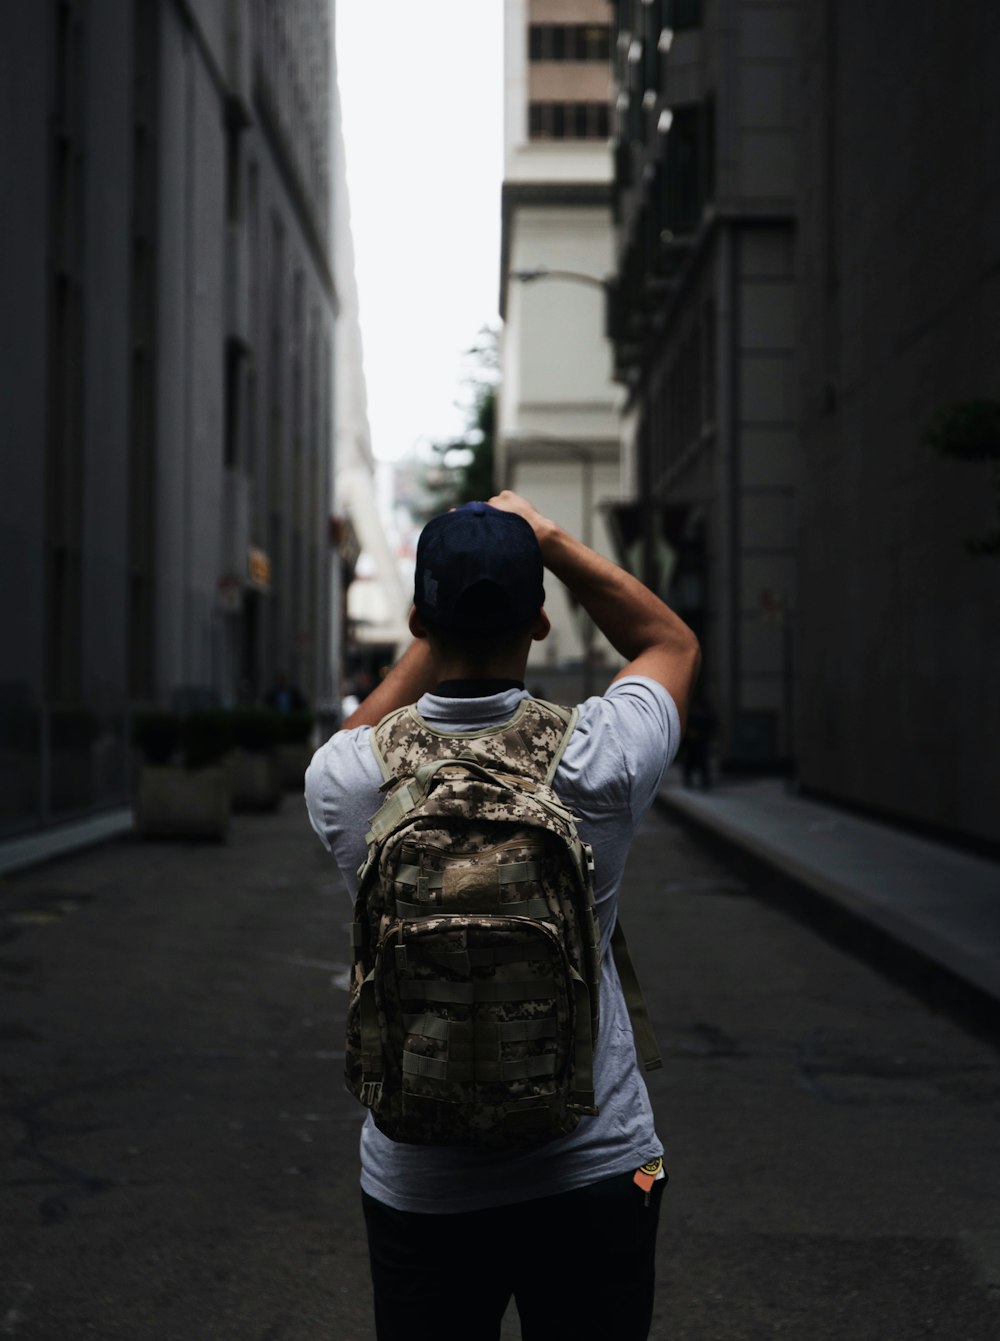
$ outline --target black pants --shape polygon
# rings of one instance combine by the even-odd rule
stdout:
[[[501,1320],[512,1294],[516,1301],[524,1341],[646,1341],[652,1317],[655,1239],[665,1179],[655,1183],[647,1200],[629,1172],[567,1193],[487,1210],[451,1215],[416,1214],[395,1210],[362,1193],[374,1289],[377,1341],[498,1341]]]

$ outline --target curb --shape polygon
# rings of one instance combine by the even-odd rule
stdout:
[[[0,875],[22,871],[78,850],[127,834],[134,829],[134,815],[131,808],[125,807],[75,822],[57,825],[0,843]]]
[[[721,817],[708,818],[661,789],[655,804],[660,813],[682,824],[701,841],[721,852],[752,884],[754,895],[802,921],[834,944],[864,960],[933,1006],[958,1017],[962,1025],[1000,1046],[1000,987],[973,957],[885,907],[877,906],[846,884],[812,870],[771,844],[728,825]]]

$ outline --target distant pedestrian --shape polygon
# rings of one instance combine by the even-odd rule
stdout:
[[[264,695],[264,702],[265,706],[284,712],[303,711],[307,706],[307,702],[305,697],[295,685],[291,684],[285,671],[277,671],[272,685]]]
[[[694,786],[696,777],[699,781],[702,789],[709,789],[711,784],[711,746],[715,731],[716,720],[715,715],[707,701],[699,695],[690,707],[681,753],[684,783],[688,787]]]
[[[375,944],[360,922],[348,1052],[373,1080],[353,1089],[371,1109],[361,1135],[362,1186],[379,1341],[495,1341],[510,1297],[515,1297],[524,1336],[583,1341],[645,1341],[652,1317],[655,1239],[665,1174],[621,980],[610,952],[625,861],[637,824],[657,794],[664,771],[676,751],[700,658],[695,635],[649,589],[540,515],[527,501],[508,491],[433,519],[419,537],[410,648],[314,758],[305,778],[309,816],[354,897],[371,818],[385,802],[405,816],[409,794],[386,792],[394,776],[418,793],[437,775],[426,754],[462,757],[446,769],[452,786],[465,768],[469,815],[490,827],[474,798],[497,775],[534,777],[539,806],[554,792],[555,813],[575,816],[579,836],[593,848],[598,935],[600,1028],[593,1043],[587,987],[580,978],[565,992],[561,953],[538,963],[567,932],[534,908],[549,865],[514,853],[465,851],[444,868],[418,832],[399,860],[393,917]],[[525,693],[524,676],[530,644],[548,635],[542,569],[560,579],[628,663],[605,692],[572,710],[553,708]],[[562,1130],[539,1145],[501,1144],[536,1127],[540,1112],[569,1111]],[[567,1111],[550,1105],[565,1073],[544,1068],[563,1048],[574,1058]],[[467,1121],[469,1138],[436,1144],[434,1122],[458,1132]],[[504,1086],[502,1101],[486,1109],[474,1094]],[[393,1138],[383,1130],[422,1130],[421,1144]],[[572,1027],[555,1025],[573,999]],[[374,952],[380,977],[361,967]],[[496,941],[482,949],[486,924]]]

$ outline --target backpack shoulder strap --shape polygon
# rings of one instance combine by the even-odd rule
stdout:
[[[410,728],[420,728],[420,720],[411,704],[388,713],[371,730],[369,739],[373,753],[385,783],[395,776],[391,761],[391,755],[395,753],[399,741]]]
[[[620,919],[617,919],[612,936],[611,947],[631,1022],[637,1056],[644,1070],[649,1071],[661,1068],[663,1064],[646,1005],[631,958]]]
[[[562,734],[555,748],[544,779],[546,786],[551,784],[578,721],[579,713],[577,708],[560,705],[541,699],[533,699],[525,701],[544,716],[553,717],[562,725]]]
[[[578,710],[527,697],[521,701],[512,717],[506,722],[472,731],[455,733],[439,731],[423,720],[413,706],[402,707],[388,714],[371,729],[370,743],[384,782],[414,774],[422,764],[459,753],[474,759],[484,766],[501,766],[508,770],[550,785],[577,721]]]

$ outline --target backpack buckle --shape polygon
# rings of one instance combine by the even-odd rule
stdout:
[[[365,1106],[372,1109],[378,1106],[381,1101],[383,1085],[381,1081],[366,1081],[361,1084],[359,1095],[360,1102]]]

